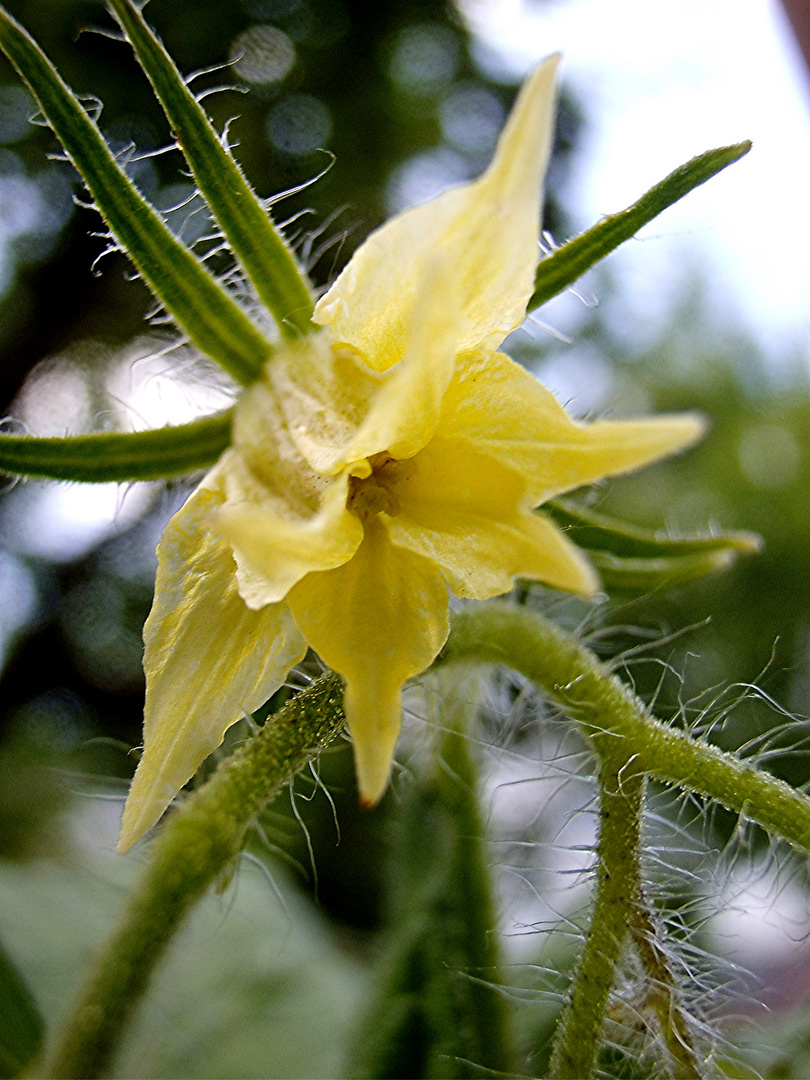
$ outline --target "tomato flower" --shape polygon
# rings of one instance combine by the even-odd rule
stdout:
[[[586,424],[574,422],[535,378],[496,349],[524,319],[538,260],[542,183],[552,138],[557,57],[551,57],[529,77],[501,136],[493,161],[482,177],[397,216],[367,239],[314,310],[319,331],[280,348],[236,405],[232,445],[167,526],[161,541],[154,604],[144,631],[147,688],[143,754],[125,808],[120,847],[125,850],[149,829],[233,723],[265,702],[310,647],[345,680],[345,713],[353,741],[360,798],[367,806],[378,802],[386,787],[400,726],[401,686],[430,666],[448,636],[448,595],[481,600],[510,591],[517,575],[585,595],[597,590],[598,579],[584,555],[536,508],[552,496],[656,460],[695,441],[703,425],[694,415]]]

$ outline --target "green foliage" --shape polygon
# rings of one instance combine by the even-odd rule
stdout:
[[[800,792],[711,744],[660,723],[579,643],[526,607],[494,605],[458,614],[442,662],[510,663],[578,721],[600,762],[601,829],[592,924],[557,1035],[550,1068],[556,1076],[591,1074],[596,1066],[614,1075],[646,1075],[646,1065],[622,1050],[603,1047],[605,1021],[626,943],[631,941],[651,989],[648,1002],[674,1075],[696,1077],[701,1072],[666,954],[655,947],[655,912],[646,906],[641,881],[640,821],[646,775],[710,797],[806,850],[810,847],[810,803]],[[396,816],[392,901],[385,958],[352,1054],[355,1075],[447,1077],[513,1073],[516,1069],[481,812],[479,784],[466,707],[474,680],[462,674],[455,686],[440,672],[443,685],[436,758],[416,766]],[[166,822],[115,934],[68,1016],[46,1069],[49,1075],[94,1076],[106,1073],[174,933],[210,886],[231,882],[252,824],[270,799],[339,734],[343,722],[339,681],[329,674],[289,701],[273,700],[267,722]],[[256,377],[272,346],[228,288],[171,231],[123,170],[90,116],[24,30],[8,16],[0,13],[0,42],[34,90],[51,125],[85,179],[99,209],[147,282],[190,339],[244,384]],[[111,0],[155,88],[203,195],[253,287],[288,337],[307,329],[312,297],[296,260],[169,58],[128,0]],[[224,413],[189,425],[133,435],[101,434],[70,440],[0,437],[0,467],[9,472],[96,481],[163,477],[211,463],[228,443],[230,417]],[[626,525],[569,502],[559,501],[549,510],[592,555],[609,592],[660,593],[728,566],[733,558],[758,547],[750,532],[670,537]],[[692,159],[626,211],[607,219],[540,262],[534,305],[554,295],[667,206],[747,151],[744,143]],[[0,964],[0,991],[8,994],[14,1037],[0,1031],[12,1068],[30,1058],[41,1033],[36,1009],[10,966]],[[738,457],[753,488],[772,492],[775,459],[762,458],[763,435],[735,429]],[[232,1001],[242,1042],[242,1011],[266,1017],[282,1009],[283,986],[238,982]],[[409,27],[383,5],[357,5],[359,33],[373,35],[381,57]],[[800,468],[806,463],[807,411],[802,397],[791,438]],[[676,482],[649,500],[653,527],[667,516]],[[401,114],[422,112],[427,90],[399,96]],[[377,95],[369,116],[385,111],[376,79],[355,72]],[[225,1059],[231,1068],[258,1069],[249,1045],[245,1056]],[[175,1069],[187,1072],[200,1061],[180,1054]],[[662,385],[660,405],[675,406],[670,386]],[[757,513],[743,513],[738,524],[757,527]],[[546,1050],[534,1044],[524,1056],[541,1061]],[[783,420],[768,419],[764,427],[786,431]],[[377,139],[372,122],[356,138]],[[421,11],[436,27],[436,6]],[[806,596],[791,609],[806,615]],[[787,558],[797,558],[793,533]],[[788,582],[782,566],[781,604]]]
[[[508,1074],[514,1066],[506,1004],[501,987],[494,905],[480,809],[470,713],[476,702],[475,677],[466,673],[453,684],[444,676],[440,724],[430,761],[417,766],[397,813],[390,879],[392,894],[383,958],[373,996],[355,1036],[350,1075],[362,1078],[474,1077],[483,1069]]]
[[[155,294],[191,340],[242,383],[254,380],[270,350],[270,345],[237,303],[221,288],[199,260],[171,233],[161,216],[146,201],[117,162],[94,121],[29,34],[5,12],[0,9],[0,46],[32,91],[48,121],[88,187],[98,209]]]
[[[313,304],[311,292],[286,241],[274,225],[268,211],[259,201],[221,138],[217,135],[205,113],[181,78],[175,65],[130,0],[112,0],[111,4],[154,88],[197,184],[230,246],[256,290],[259,300],[272,312],[283,336],[294,337],[309,330]]]
[[[612,594],[648,595],[663,589],[669,589],[729,568],[740,554],[755,554],[761,545],[757,534],[742,532],[714,532],[709,535],[673,537],[642,529],[592,510],[570,499],[556,499],[544,505],[543,510],[568,531],[571,538],[578,546],[587,550],[606,590]]]
[[[19,1075],[32,1060],[40,1048],[44,1031],[43,1020],[29,990],[0,944],[0,1078],[11,1078]]]

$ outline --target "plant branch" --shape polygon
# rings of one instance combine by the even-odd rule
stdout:
[[[296,696],[239,748],[229,760],[165,822],[154,843],[152,857],[142,879],[131,896],[118,925],[96,963],[41,1071],[37,1075],[49,1078],[96,1078],[107,1074],[159,962],[190,909],[241,852],[246,831],[256,814],[305,766],[338,735],[344,726],[342,681],[335,674],[326,675]]]
[[[714,799],[728,809],[736,811],[805,852],[810,851],[810,798],[750,763],[656,720],[632,691],[606,669],[590,651],[538,613],[501,601],[466,609],[456,614],[440,662],[469,661],[505,664],[536,683],[582,725],[602,759],[610,755],[612,743],[620,747],[628,762],[623,775],[625,784],[631,775],[642,774]]]
[[[562,1017],[558,1025],[549,1073],[554,1080],[575,1080],[593,1075],[596,1063],[607,1004],[616,978],[616,968],[626,942],[637,895],[627,887],[638,866],[640,839],[640,818],[643,796],[644,778],[636,773],[624,780],[622,771],[627,763],[622,753],[612,753],[602,764],[600,772],[600,830],[597,848],[597,884],[590,928]]]

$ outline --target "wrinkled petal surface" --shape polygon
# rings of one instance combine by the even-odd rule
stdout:
[[[310,470],[321,477],[339,472],[351,446],[385,384],[385,378],[370,368],[359,351],[344,344],[335,346],[327,333],[312,335],[279,351],[267,367],[266,382],[257,396],[257,415],[254,427],[258,440],[251,434],[250,439],[260,452],[265,439],[273,437],[273,431],[263,420],[269,409],[275,410],[272,426],[282,425],[289,444],[282,453],[285,459],[290,455],[305,462]],[[261,436],[258,428],[265,423]]]
[[[287,607],[278,603],[252,612],[239,597],[230,547],[211,535],[207,520],[225,498],[214,476],[214,488],[200,487],[168,524],[158,547],[158,565],[154,604],[144,629],[147,686],[144,728],[144,750],[125,806],[119,849],[124,852],[155,824],[178,791],[194,774],[203,760],[221,743],[227,729],[242,716],[255,710],[282,684],[290,668],[302,659],[307,647]]]
[[[599,479],[634,470],[693,444],[705,432],[705,421],[695,414],[679,414],[640,420],[602,421],[586,424],[573,421],[554,397],[533,376],[500,352],[475,352],[459,358],[456,372],[445,396],[438,430],[440,434],[464,439],[525,477],[529,506],[536,506],[553,496]]]
[[[413,460],[413,474],[397,490],[400,511],[387,522],[392,539],[440,565],[454,594],[481,600],[510,591],[516,576],[528,577],[580,594],[591,594],[598,586],[598,579],[586,558],[551,522],[525,507],[526,484],[521,476],[463,440],[437,437]]]
[[[230,493],[226,504],[212,517],[212,525],[216,533],[230,544],[236,564],[239,593],[248,607],[256,609],[282,601],[291,587],[308,573],[340,566],[351,558],[362,541],[363,529],[359,519],[347,510],[348,473],[334,480],[326,490],[317,513],[305,519],[293,519],[289,516],[281,516],[273,505],[263,505],[260,495],[251,501],[247,494],[239,500]]]
[[[353,738],[358,784],[362,801],[373,806],[385,791],[401,722],[401,686],[407,679],[427,669],[449,634],[447,587],[438,569],[427,558],[391,544],[384,523],[378,518],[368,523],[364,539],[353,560],[337,569],[308,575],[291,590],[287,600],[301,631],[326,664],[341,674],[346,681],[345,708],[349,729]]]
[[[443,398],[454,371],[459,308],[455,268],[438,257],[427,263],[408,328],[405,354],[394,370],[381,377],[366,365],[361,354],[342,346],[291,349],[274,359],[267,374],[282,409],[286,425],[298,451],[316,473],[330,475],[378,453],[388,452],[395,458],[411,457],[429,441],[437,427]]]
[[[434,200],[396,216],[367,239],[315,309],[314,321],[330,326],[335,340],[347,342],[363,352],[372,366],[383,371],[402,359],[407,349],[417,296],[431,260],[438,254],[455,269],[460,299],[457,351],[480,346],[497,347],[509,332],[521,324],[534,286],[541,213],[541,184],[547,165],[553,132],[557,56],[552,56],[526,80],[500,139],[491,165],[477,181],[447,191]]]

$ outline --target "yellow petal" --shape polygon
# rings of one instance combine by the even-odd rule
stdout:
[[[334,480],[326,490],[317,513],[303,520],[279,515],[274,506],[263,506],[258,496],[255,501],[232,498],[212,517],[212,524],[217,534],[231,545],[238,569],[237,577],[240,595],[249,608],[257,609],[283,600],[292,586],[308,573],[340,566],[352,557],[363,539],[363,528],[357,516],[347,511],[348,473]]]
[[[331,327],[335,340],[347,342],[364,352],[372,366],[383,371],[404,357],[419,284],[436,253],[455,269],[461,302],[456,351],[481,346],[497,347],[510,331],[521,324],[534,285],[541,214],[541,184],[547,165],[553,131],[557,56],[552,56],[527,79],[502,134],[491,166],[476,182],[451,189],[433,200],[397,216],[367,238],[315,310],[314,321]]]
[[[597,480],[633,470],[685,448],[697,441],[705,431],[705,420],[694,414],[677,414],[641,420],[603,421],[587,424],[573,421],[554,397],[533,376],[501,353],[479,352],[459,358],[456,373],[446,393],[438,430],[441,435],[463,438],[521,474],[527,480],[528,504],[534,506],[557,494]]]
[[[322,476],[337,473],[347,448],[356,436],[384,383],[382,376],[368,367],[359,351],[346,345],[333,345],[329,334],[323,332],[303,339],[279,351],[267,367],[266,381],[256,395],[257,418],[250,417],[251,429],[258,434],[269,412],[274,409],[278,415],[273,424],[282,423],[292,456],[305,461],[311,470]]]
[[[571,592],[590,594],[598,587],[598,578],[582,553],[548,519],[525,508],[525,483],[521,476],[462,440],[437,437],[410,463],[413,473],[395,489],[399,505],[398,514],[387,522],[392,540],[438,563],[456,596],[484,599],[510,591],[516,576],[529,577]]]
[[[449,633],[447,587],[434,564],[412,552],[392,545],[382,522],[373,518],[367,526],[364,539],[353,560],[337,569],[308,575],[291,590],[287,600],[301,631],[323,660],[346,680],[345,709],[353,741],[360,797],[368,806],[378,802],[387,784],[401,721],[400,693],[403,682],[426,669],[442,647]]]
[[[249,610],[238,595],[233,558],[227,545],[209,534],[208,517],[223,500],[222,490],[200,487],[168,524],[158,547],[158,566],[154,604],[144,629],[145,653],[144,664],[147,680],[143,753],[125,807],[119,846],[122,853],[147,832],[207,756],[221,743],[227,729],[244,715],[255,710],[282,684],[290,668],[302,659],[307,647],[285,605],[271,605],[258,612]]]
[[[267,378],[258,381],[242,394],[235,408],[232,447],[221,459],[220,465],[229,501],[255,501],[291,520],[303,520],[317,513],[328,482],[312,465],[299,446],[298,433],[316,427],[325,412],[334,418],[339,408],[331,403],[351,392],[349,372],[338,368],[331,383],[316,388],[316,394],[307,398],[308,409],[302,406],[296,414],[294,404],[283,402]],[[316,382],[324,356],[331,357],[330,345],[321,336],[312,340],[304,338],[300,348],[285,347],[278,362],[300,365],[305,381]],[[347,438],[356,431],[356,422],[342,418]],[[362,392],[368,400],[363,404],[361,416],[365,414],[374,389],[368,387]],[[288,411],[293,412],[292,423]]]
[[[361,460],[385,451],[395,458],[411,457],[429,441],[437,426],[443,397],[454,371],[459,304],[454,267],[438,257],[428,262],[415,300],[412,320],[406,329],[406,352],[397,366],[384,377],[360,371],[360,357],[344,348],[287,351],[273,360],[267,375],[284,410],[286,423],[296,447],[315,471],[332,475]]]

